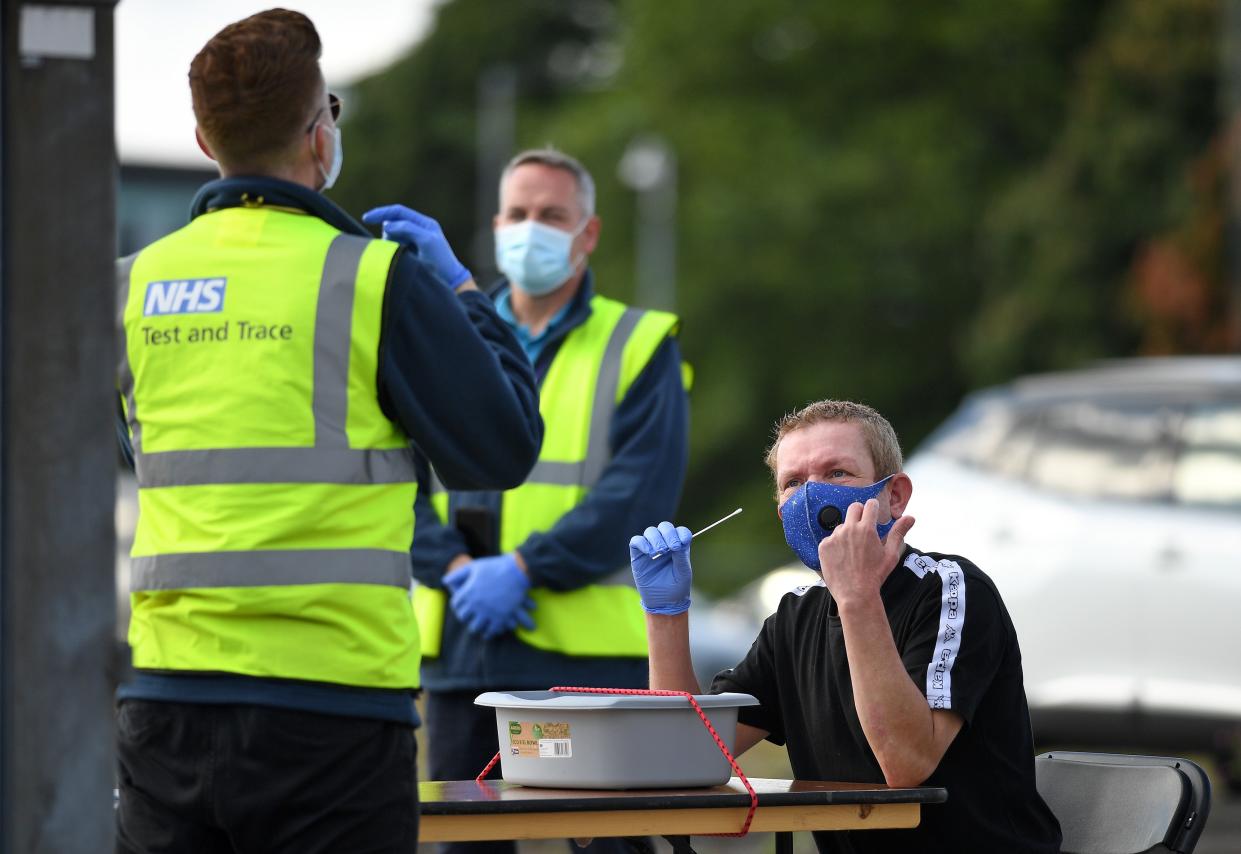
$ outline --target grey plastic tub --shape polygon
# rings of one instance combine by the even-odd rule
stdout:
[[[531,691],[483,693],[474,700],[477,705],[495,707],[502,775],[506,781],[538,787],[610,789],[709,786],[724,784],[732,774],[730,765],[687,699],[677,696],[603,695]],[[753,696],[737,692],[694,697],[730,751],[734,748],[738,707],[759,704]]]

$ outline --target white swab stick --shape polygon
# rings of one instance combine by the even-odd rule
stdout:
[[[695,538],[711,529],[743,512],[743,508],[739,507],[727,515],[692,534],[691,539]],[[659,552],[649,556],[653,559],[662,556],[668,552]]]

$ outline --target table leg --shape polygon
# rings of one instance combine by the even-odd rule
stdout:
[[[776,854],[793,854],[793,837],[792,832],[786,831],[776,832]]]

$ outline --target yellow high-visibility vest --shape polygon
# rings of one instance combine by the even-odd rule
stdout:
[[[118,264],[120,352],[119,385],[135,455],[140,513],[132,550],[130,641],[135,668],[176,671],[220,672],[391,689],[412,689],[419,685],[419,637],[408,590],[416,475],[405,432],[382,413],[377,398],[378,351],[385,289],[397,244],[342,233],[316,216],[270,207],[238,207],[210,212]]]
[[[524,483],[502,495],[499,550],[504,553],[514,550],[534,532],[547,530],[588,495],[610,461],[609,434],[613,412],[663,342],[678,331],[679,319],[668,312],[640,310],[595,294],[590,303],[590,317],[567,334],[556,353],[540,389],[540,409],[546,429],[538,461]],[[536,603],[534,630],[516,629],[517,638],[538,649],[579,656],[647,657],[644,613],[627,566],[608,583],[598,583],[563,592],[536,587],[529,592]],[[445,608],[445,592],[419,585],[414,590],[415,609],[422,630],[423,656],[438,656]],[[430,499],[442,521],[448,523],[448,494],[436,487]]]

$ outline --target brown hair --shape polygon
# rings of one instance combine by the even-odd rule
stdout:
[[[780,442],[789,432],[823,422],[852,422],[860,425],[866,445],[876,469],[876,475],[879,479],[901,471],[903,467],[903,457],[897,436],[891,425],[878,411],[867,405],[848,401],[822,400],[810,404],[781,418],[774,427],[774,438],[766,454],[765,461],[775,478],[777,474],[776,467],[776,455]],[[778,495],[780,484],[775,484]]]
[[[303,13],[273,8],[228,25],[208,41],[190,64],[189,77],[194,114],[202,133],[217,159],[232,168],[269,166],[280,160],[296,144],[310,119],[322,78],[318,63],[322,45],[313,23]]]

